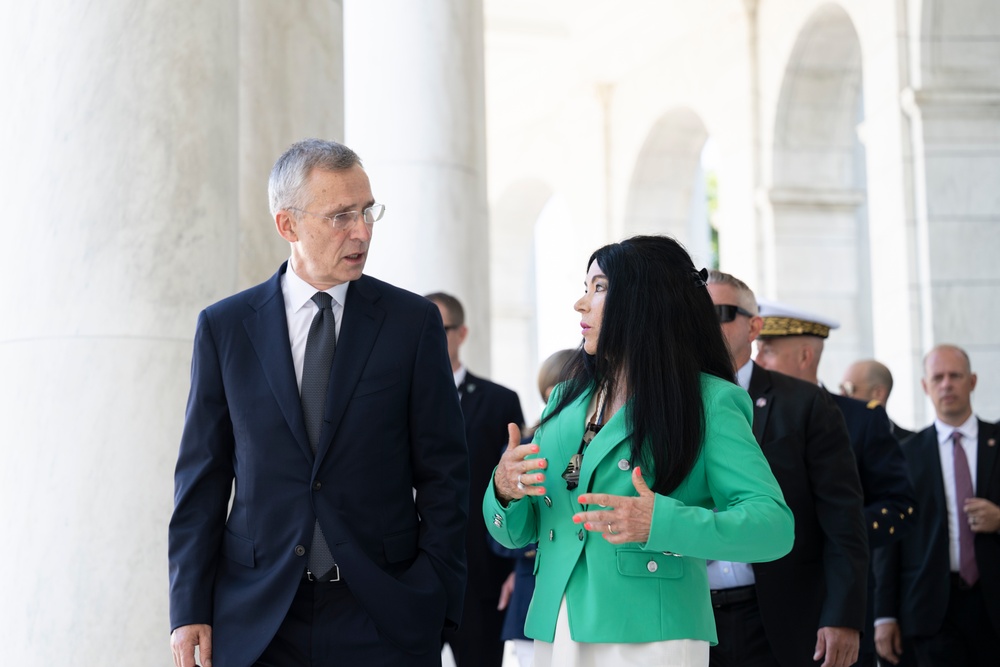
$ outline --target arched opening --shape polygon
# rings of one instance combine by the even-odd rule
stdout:
[[[820,374],[832,383],[851,361],[872,355],[871,279],[866,194],[865,151],[857,132],[864,119],[861,54],[857,33],[848,15],[837,5],[827,5],[816,11],[801,31],[787,65],[778,102],[774,136],[773,183],[770,193],[773,228],[773,296],[780,300],[834,318],[843,326],[828,339]]]
[[[557,260],[562,254],[556,249],[547,251],[544,247],[539,250],[534,239],[539,220],[553,196],[553,190],[547,183],[533,179],[526,179],[509,186],[492,206],[490,231],[491,337],[491,379],[513,389],[518,393],[527,422],[531,424],[541,410],[534,381],[539,363],[538,282],[536,271],[538,253],[548,254]]]
[[[629,188],[624,225],[624,236],[639,234],[669,234],[687,246],[697,265],[713,265],[713,234],[709,221],[709,203],[710,187],[714,185],[714,176],[706,172],[706,157],[710,156],[708,131],[699,116],[689,108],[678,108],[665,113],[651,129],[638,155]]]

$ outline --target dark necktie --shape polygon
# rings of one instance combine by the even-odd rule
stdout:
[[[336,322],[332,307],[332,297],[324,292],[318,292],[311,298],[319,308],[310,326],[306,343],[300,393],[303,414],[312,452],[316,454],[322,428],[332,362],[336,346]],[[317,519],[308,558],[308,569],[320,579],[333,568],[335,562]]]
[[[956,492],[955,497],[959,517],[963,517],[962,506],[965,499],[974,497],[972,481],[968,461],[962,443],[962,434],[956,429],[951,436],[953,443],[954,471]],[[961,578],[967,585],[972,586],[978,581],[979,573],[975,557],[974,546],[974,535],[967,520],[958,520],[959,543],[959,573]]]

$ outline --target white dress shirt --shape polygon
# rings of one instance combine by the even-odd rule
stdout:
[[[319,291],[294,273],[291,260],[289,260],[287,269],[280,279],[282,294],[284,299],[290,346],[297,385],[300,391],[303,372],[305,349],[310,325],[318,310],[318,306],[311,299]],[[336,332],[338,339],[341,327],[349,283],[344,282],[324,291],[332,296],[333,300],[331,307],[336,321]]]
[[[462,383],[465,379],[467,374],[467,370],[464,364],[460,364],[459,368],[457,370],[453,371],[453,375],[456,388],[460,387]]]
[[[751,564],[718,560],[708,560],[707,565],[710,590],[716,590],[751,585],[755,584],[755,577]],[[742,366],[737,372],[736,381],[744,390],[748,390],[753,368],[752,359]]]
[[[958,529],[959,523],[967,520],[962,508],[965,499],[956,498],[954,450],[952,435],[956,429],[962,434],[962,446],[967,458],[973,487],[973,494],[976,490],[976,475],[978,456],[978,421],[973,413],[963,424],[956,428],[935,419],[934,425],[937,433],[948,520],[949,550],[951,572],[959,572],[959,538]]]

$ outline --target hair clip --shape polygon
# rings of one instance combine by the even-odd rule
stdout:
[[[707,268],[703,268],[699,271],[692,272],[692,278],[694,279],[696,287],[706,287],[709,274]]]

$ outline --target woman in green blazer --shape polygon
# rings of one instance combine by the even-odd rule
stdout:
[[[635,237],[597,250],[589,259],[585,294],[574,306],[581,315],[583,342],[570,378],[554,392],[532,444],[520,445],[516,426],[510,426],[510,441],[483,500],[483,512],[489,531],[499,542],[512,549],[537,541],[536,587],[524,628],[536,641],[536,665],[708,665],[708,645],[716,640],[705,559],[757,562],[778,559],[792,549],[793,517],[751,431],[751,405],[748,395],[733,382],[732,365],[704,279],[680,244],[668,237]]]

